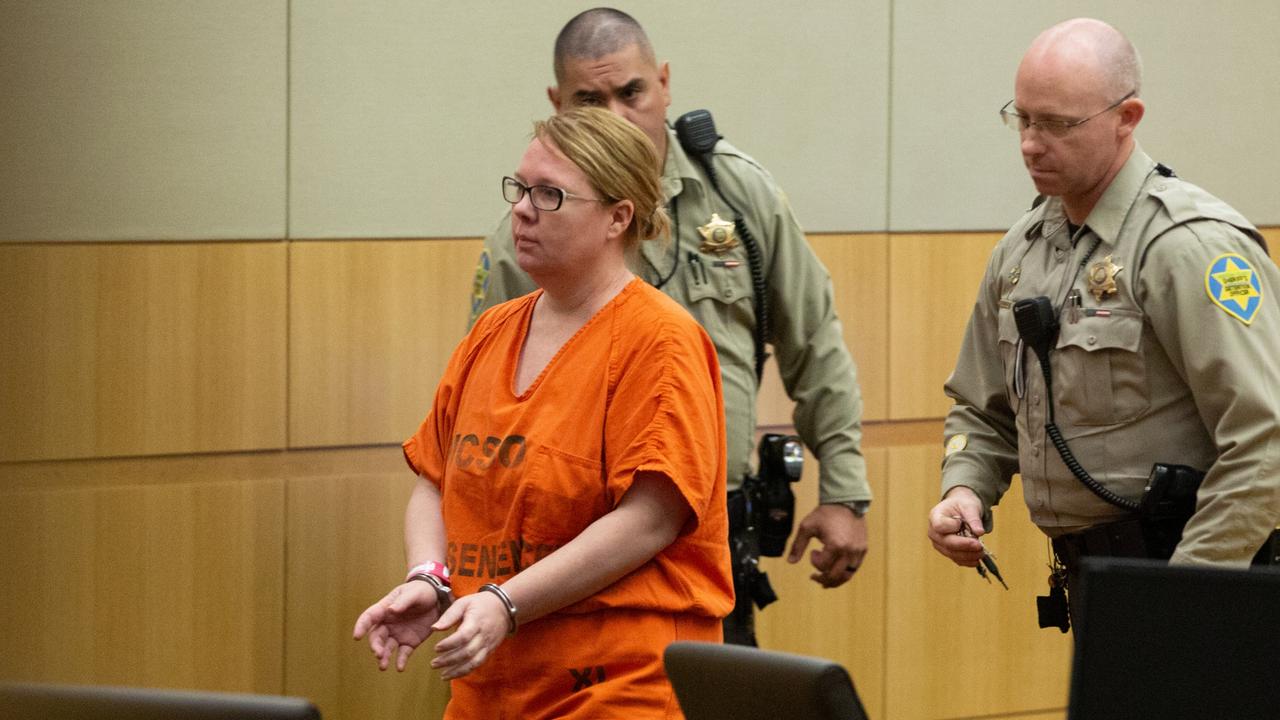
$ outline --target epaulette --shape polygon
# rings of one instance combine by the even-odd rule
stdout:
[[[719,161],[723,162],[727,159],[731,159],[745,163],[751,166],[761,173],[772,176],[768,170],[761,165],[755,158],[742,151],[730,143],[722,137],[716,144],[710,154]]]
[[[1157,163],[1155,167],[1156,172],[1165,177],[1176,177],[1176,174],[1173,169],[1161,163]]]
[[[1217,197],[1210,195],[1202,189],[1178,178],[1165,166],[1157,165],[1156,170],[1164,177],[1175,179],[1179,182],[1157,182],[1147,193],[1161,204],[1168,218],[1164,229],[1203,219],[1224,222],[1237,228],[1244,234],[1265,247],[1265,241],[1253,225],[1237,211]]]
[[[1150,195],[1158,200],[1169,215],[1174,224],[1178,224],[1199,218],[1203,215],[1195,199],[1188,193],[1186,188],[1177,183],[1167,183],[1160,182],[1148,191]]]

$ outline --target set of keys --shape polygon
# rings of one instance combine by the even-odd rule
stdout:
[[[1009,589],[1002,576],[995,562],[994,557],[983,545],[983,553],[980,562],[976,567],[978,574],[990,584],[992,576],[1007,590]],[[963,519],[955,518],[960,519],[961,525],[957,534],[962,537],[977,538],[971,529]]]

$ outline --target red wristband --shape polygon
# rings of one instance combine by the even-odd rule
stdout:
[[[410,569],[406,576],[406,582],[414,576],[422,574],[430,575],[438,579],[447,587],[451,587],[448,570],[444,564],[435,562],[427,562],[415,566]]]

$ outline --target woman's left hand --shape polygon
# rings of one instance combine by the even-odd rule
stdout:
[[[450,680],[464,676],[483,664],[492,652],[507,636],[509,627],[508,612],[501,600],[490,592],[477,592],[459,599],[442,615],[431,628],[438,632],[457,626],[455,632],[435,645],[436,656],[430,665],[440,671],[443,679]]]

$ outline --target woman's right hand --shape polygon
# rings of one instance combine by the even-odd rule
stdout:
[[[389,666],[392,656],[396,656],[396,669],[403,672],[410,656],[416,648],[433,633],[432,626],[440,616],[435,589],[428,583],[419,581],[409,581],[398,586],[360,615],[354,627],[354,639],[359,640],[367,635],[371,649],[377,659],[380,670],[386,670]]]
[[[439,631],[456,628],[453,634],[438,643],[435,648],[437,655],[430,664],[440,672],[443,679],[450,680],[464,676],[484,663],[492,652],[506,637],[511,626],[507,608],[494,594],[481,591],[459,598],[439,619],[433,629]]]

